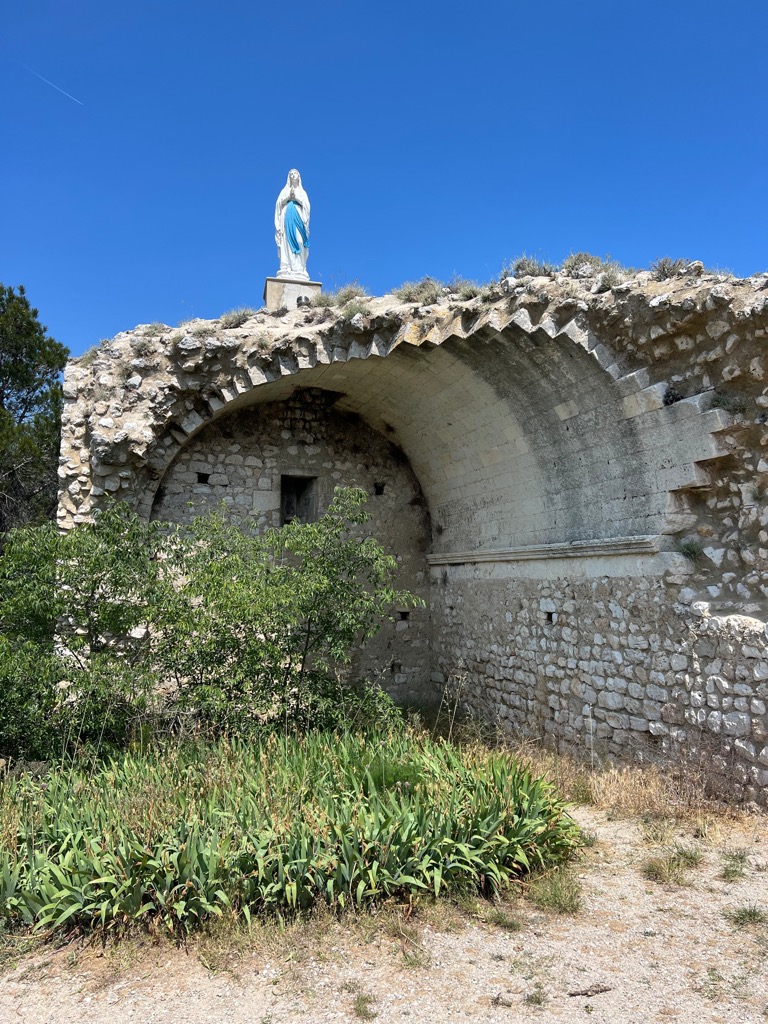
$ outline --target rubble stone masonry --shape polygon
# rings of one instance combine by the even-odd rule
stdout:
[[[217,321],[193,321],[177,329],[147,324],[119,335],[69,364],[65,377],[59,520],[63,529],[87,520],[108,495],[127,500],[146,517],[181,519],[222,501],[250,530],[279,525],[292,501],[314,515],[328,504],[335,483],[362,486],[369,492],[370,528],[401,561],[401,584],[428,598],[428,608],[397,619],[361,654],[356,665],[406,702],[436,700],[447,686],[481,716],[507,729],[601,756],[697,762],[734,795],[768,804],[768,340],[768,274],[742,280],[708,274],[697,263],[666,281],[642,272],[611,288],[594,275],[509,279],[482,296],[463,303],[447,290],[442,301],[424,308],[384,295],[350,319],[336,307],[255,313],[239,328],[227,329]]]

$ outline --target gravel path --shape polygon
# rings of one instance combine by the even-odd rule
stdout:
[[[671,885],[647,881],[640,867],[655,850],[642,823],[609,819],[604,813],[580,808],[575,817],[598,838],[574,869],[583,886],[583,908],[575,918],[545,913],[523,901],[508,908],[523,924],[518,932],[447,908],[431,908],[401,935],[366,918],[351,928],[329,923],[323,928],[294,929],[267,947],[231,954],[226,970],[208,969],[218,964],[207,949],[172,950],[166,945],[101,951],[73,947],[31,955],[0,979],[0,1023],[5,1024],[113,1024],[124,1021],[139,1024],[232,1022],[236,1024],[320,1024],[374,1019],[380,1024],[422,1022],[594,1021],[615,1024],[718,1022],[764,1024],[768,1018],[768,924],[738,928],[726,918],[726,911],[752,906],[768,914],[768,817],[748,816],[736,823],[719,822],[717,842],[697,842],[690,831],[651,836],[668,847],[678,841],[703,851],[702,863],[688,871],[689,885]],[[744,877],[726,882],[722,871],[728,851],[743,851]]]

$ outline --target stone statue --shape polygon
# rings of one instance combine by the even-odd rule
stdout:
[[[300,173],[295,169],[290,169],[286,184],[279,194],[275,208],[275,240],[277,244],[280,268],[276,277],[298,280],[310,280],[306,267],[309,244],[310,203],[306,192],[302,186]]]

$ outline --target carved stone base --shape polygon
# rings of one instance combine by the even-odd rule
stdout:
[[[299,299],[305,298],[309,299],[321,292],[322,286],[320,282],[283,278],[268,277],[265,282],[264,295],[264,303],[269,310],[276,310],[282,308],[295,309],[299,303]]]

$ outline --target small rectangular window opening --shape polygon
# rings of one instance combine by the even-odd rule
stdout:
[[[317,513],[316,484],[316,478],[286,475],[281,475],[281,525],[285,525],[294,521],[311,522],[315,520]]]
[[[197,482],[200,484],[208,484],[209,480],[211,474],[206,472],[197,472]]]
[[[384,494],[385,486],[384,482],[374,482],[374,493],[376,496],[380,496]]]
[[[406,610],[401,610],[399,613],[399,617],[401,621],[407,621],[410,615],[410,611]]]

